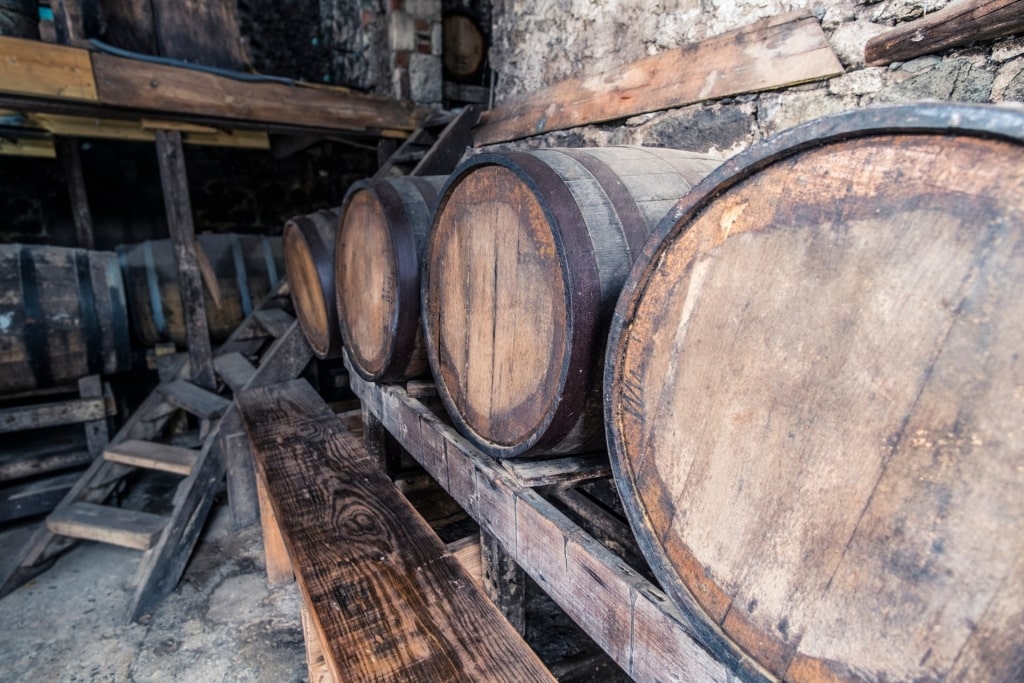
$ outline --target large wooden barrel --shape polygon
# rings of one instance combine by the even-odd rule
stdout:
[[[442,62],[445,79],[459,82],[473,82],[479,80],[487,57],[488,45],[483,31],[475,19],[464,13],[454,13],[444,17],[442,24],[442,41],[443,47]]]
[[[272,288],[283,271],[281,238],[256,235],[204,234],[197,237],[197,256],[204,281],[204,299],[211,340],[216,343],[223,341]],[[170,341],[183,346],[187,344],[184,315],[177,279],[177,269],[172,242],[165,239],[118,247],[117,251],[122,266],[133,330],[138,341],[145,346]]]
[[[426,257],[423,296],[425,332],[430,363],[441,396],[457,427],[482,450],[498,458],[531,453],[568,453],[604,447],[599,366],[610,313],[632,262],[661,216],[721,160],[674,150],[633,147],[611,147],[483,154],[464,163],[448,181],[437,208]]]
[[[344,345],[356,371],[369,381],[396,382],[424,375],[428,369],[420,321],[420,266],[438,192],[445,177],[424,177],[398,177],[360,181],[351,187],[342,204],[340,225],[335,254],[335,280],[338,315]]]
[[[1020,681],[1024,667],[1024,272],[1024,113],[1007,109],[945,105],[858,110],[793,129],[729,161],[673,209],[631,272],[612,323],[606,369],[606,418],[615,477],[635,531],[661,583],[686,611],[701,618],[710,648],[752,657],[773,674],[790,681]]]
[[[321,359],[338,357],[342,347],[335,298],[334,269],[333,260],[339,218],[338,209],[330,209],[292,218],[286,223],[283,235],[284,258],[291,296],[300,326],[315,355]]]
[[[32,39],[40,39],[39,26],[38,4],[37,0],[0,0],[0,35]]]
[[[123,283],[114,253],[54,247],[7,244],[0,247],[0,395],[71,384],[80,378],[92,374],[108,374],[129,369],[132,364]]]

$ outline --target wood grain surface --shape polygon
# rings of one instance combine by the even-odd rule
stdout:
[[[363,447],[305,381],[299,381],[243,392],[237,397],[259,470],[264,478],[301,589],[335,681],[554,681],[547,670],[376,464]]]
[[[441,397],[459,429],[483,450],[497,457],[513,457],[529,453],[569,453],[603,449],[598,366],[608,318],[631,263],[658,220],[697,182],[721,162],[716,158],[675,150],[634,147],[611,147],[483,154],[472,158],[453,174],[440,198],[425,258],[424,325],[429,357]]]
[[[659,228],[666,239],[649,249],[632,274],[613,326],[606,387],[612,460],[621,493],[649,560],[670,593],[687,609],[702,610],[709,621],[772,672],[789,680],[1019,680],[1023,659],[1024,613],[1018,600],[1024,533],[1023,465],[1024,367],[1019,358],[1024,333],[1024,169],[1020,163],[1024,116],[1000,109],[936,107],[924,113],[911,106],[823,121],[753,151],[716,175]]]
[[[601,122],[726,96],[775,88],[841,75],[843,70],[816,19],[808,11],[799,11],[764,20],[701,42],[648,57],[603,73],[561,82],[503,103],[484,114],[474,136],[475,145],[486,145],[572,127]]]

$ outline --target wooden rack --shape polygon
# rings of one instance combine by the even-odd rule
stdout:
[[[379,385],[363,381],[350,367],[351,388],[363,403],[364,427],[368,435],[383,428],[478,522],[483,532],[494,538],[516,563],[634,680],[715,681],[719,682],[768,680],[751,660],[712,648],[709,639],[699,637],[703,626],[676,609],[665,594],[581,528],[509,468],[479,452],[401,385]]]

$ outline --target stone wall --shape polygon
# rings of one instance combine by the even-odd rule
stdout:
[[[596,74],[645,56],[705,39],[765,18],[798,9],[810,9],[815,13],[846,72],[839,77],[787,89],[723,99],[609,123],[552,133],[512,145],[517,147],[637,144],[665,146],[730,155],[767,136],[813,118],[871,104],[912,102],[926,99],[973,102],[1003,102],[1024,100],[1024,37],[1016,36],[978,44],[883,67],[865,67],[862,53],[867,40],[891,27],[945,7],[947,0],[884,0],[872,3],[853,0],[575,0],[533,1],[494,0],[491,62],[499,76],[495,94],[498,101],[574,76]]]

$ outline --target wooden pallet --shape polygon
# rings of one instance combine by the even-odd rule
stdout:
[[[298,324],[283,307],[290,303],[283,282],[235,331],[214,357],[214,367],[220,367],[222,381],[215,392],[189,381],[189,363],[181,353],[156,389],[149,395],[47,519],[47,523],[25,547],[13,573],[0,583],[0,595],[6,594],[48,566],[50,560],[79,539],[98,541],[143,551],[130,611],[132,621],[148,613],[175,587],[190,556],[226,469],[230,472],[229,491],[236,520],[247,515],[255,520],[255,489],[251,465],[233,402],[223,395],[244,388],[276,383],[297,376],[312,357]],[[128,475],[141,469],[169,472],[182,476],[174,494],[172,514],[164,516],[116,506],[110,498]],[[181,411],[195,416],[200,425],[200,448],[185,448],[169,444],[163,427]]]
[[[391,435],[480,525],[486,545],[489,537],[513,563],[527,573],[629,676],[639,681],[671,680],[732,682],[773,680],[748,658],[707,647],[699,621],[677,610],[666,595],[557,507],[585,506],[588,501],[561,485],[550,471],[534,479],[538,465],[505,464],[483,455],[401,385],[380,385],[367,382],[351,372],[351,387],[363,404],[364,428],[371,441],[383,433]],[[601,460],[595,459],[584,465],[566,463],[567,486],[574,477],[600,476]],[[628,533],[628,528],[612,523],[591,531],[610,538]],[[517,600],[504,597],[513,610]],[[544,485],[544,494],[530,484]]]

